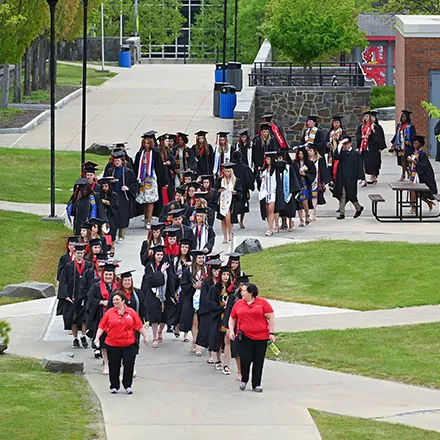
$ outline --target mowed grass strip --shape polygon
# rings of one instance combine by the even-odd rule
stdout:
[[[301,364],[324,369],[388,380],[432,388],[440,389],[440,341],[438,337],[440,330],[440,323],[366,329],[328,330],[279,334],[276,344],[282,353],[275,359],[282,361]],[[274,358],[273,354],[268,350],[268,358]]]
[[[62,63],[57,63],[57,85],[82,85],[82,66],[75,66]],[[87,68],[87,85],[92,86],[98,86],[110,79],[118,74],[114,72],[101,72],[92,68]]]
[[[5,285],[33,280],[44,282],[55,283],[56,272],[60,256],[65,252],[65,237],[71,234],[71,230],[65,227],[62,223],[44,222],[39,216],[22,213],[6,211],[0,211],[0,223],[2,232],[0,236],[0,291]]]
[[[440,258],[440,247],[436,244],[412,244],[401,242],[360,242],[323,240],[304,243],[283,245],[266,250],[262,253],[247,255],[242,258],[242,269],[247,273],[253,274],[252,282],[258,285],[261,296],[266,298],[325,306],[364,310],[387,309],[401,307],[440,304],[440,295],[438,295],[438,262]]]
[[[377,421],[347,416],[337,415],[310,409],[310,412],[321,434],[322,440],[410,440],[440,440],[440,433],[435,431],[430,431],[404,425]]]
[[[55,374],[43,371],[40,362],[35,360],[6,355],[1,355],[0,360],[0,393],[2,397],[0,401],[1,427],[1,438],[8,439],[82,440],[105,439],[99,405],[86,379],[82,376],[63,374]]]
[[[44,150],[13,148],[0,148],[0,160],[7,169],[14,170],[14,178],[8,173],[1,173],[0,178],[0,200],[27,203],[50,203],[50,150]],[[72,193],[72,189],[76,180],[80,177],[81,169],[81,152],[73,152],[57,151],[55,159],[55,185],[57,189],[55,193],[56,203],[62,204],[67,203]],[[85,158],[100,164],[98,173],[102,173],[108,161],[108,156],[102,156],[88,153]]]

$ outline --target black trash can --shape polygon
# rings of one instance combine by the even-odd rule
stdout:
[[[234,117],[234,111],[237,101],[236,90],[235,86],[231,85],[225,85],[221,88],[220,101],[220,118],[231,119]]]
[[[223,82],[223,63],[216,63],[215,78],[215,82]],[[224,82],[228,82],[228,76],[227,65],[225,65],[225,75]]]
[[[243,86],[243,74],[242,67],[241,63],[237,62],[228,62],[227,68],[228,76],[228,82],[235,87],[238,92],[242,90]]]
[[[223,86],[227,86],[230,84],[226,82],[215,82],[214,84],[213,99],[213,115],[218,117],[219,115],[220,117],[220,97],[221,91]]]

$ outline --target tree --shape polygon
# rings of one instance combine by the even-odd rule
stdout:
[[[400,14],[423,15],[440,15],[440,4],[438,1],[418,0],[373,0],[371,5],[374,10],[387,13]]]
[[[354,7],[354,0],[270,0],[268,10],[262,28],[274,48],[292,60],[304,66],[310,66],[312,62],[323,57],[334,56],[344,52],[349,52],[355,47],[366,47],[366,41],[363,33],[359,30],[357,20],[358,14]]]

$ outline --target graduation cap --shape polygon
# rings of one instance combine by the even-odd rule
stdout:
[[[277,151],[268,151],[263,154],[267,157],[275,158],[273,157],[275,157],[279,154],[278,153]]]
[[[75,183],[75,185],[82,186],[84,186],[88,184],[88,180],[85,178],[79,178]]]
[[[180,209],[176,209],[169,212],[169,216],[170,215],[174,218],[176,218],[181,217],[185,209],[179,208]]]
[[[167,228],[162,232],[165,232],[168,236],[172,237],[176,237],[179,231],[179,228]]]
[[[117,261],[105,261],[104,270],[106,272],[114,272],[119,265]]]
[[[414,112],[407,110],[405,110],[405,109],[401,111],[401,113],[406,114],[408,116],[409,116]]]
[[[332,115],[332,120],[341,122],[341,120],[342,120],[344,116],[342,115],[343,116],[339,115],[334,115],[333,117]]]
[[[229,133],[230,132],[220,131],[218,132],[217,133],[218,137],[221,138],[227,138],[227,136]]]
[[[230,273],[231,269],[231,266],[225,265],[227,266],[221,266],[220,268],[221,274],[225,273],[226,272]]]
[[[192,181],[194,182],[190,182],[187,186],[188,186],[188,189],[192,187],[196,190],[200,188],[200,184],[198,182]]]
[[[110,148],[110,149],[117,150],[122,150],[127,149],[128,151],[128,148],[126,148],[127,142],[116,142],[115,144],[114,142]]]
[[[193,170],[188,170],[184,172],[183,175],[185,177],[193,177],[194,175],[195,174]]]
[[[154,221],[155,222],[151,222],[150,227],[151,225],[151,230],[160,230],[165,224],[164,222],[160,222]]]
[[[214,259],[207,261],[205,264],[211,267],[211,269],[220,269],[220,268],[222,264],[222,260],[218,259]]]
[[[236,277],[235,282],[236,285],[239,285],[241,283],[245,283],[249,282],[249,278],[253,276],[252,274],[248,274],[242,273],[240,276]]]
[[[155,134],[157,134],[158,133],[154,130],[149,130],[141,135],[141,138],[144,139],[148,139],[150,138],[155,139]]]
[[[100,185],[105,184],[110,184],[118,181],[119,180],[111,176],[107,176],[109,177],[103,177],[98,180],[98,182]]]
[[[175,191],[183,196],[184,195],[186,191],[186,187],[183,185],[179,187],[178,186]]]
[[[200,176],[203,182],[203,180],[208,180],[213,181],[214,177],[214,175],[202,175]]]
[[[106,253],[99,253],[95,255],[96,260],[102,261],[106,261],[107,259],[108,258]]]
[[[188,134],[181,132],[177,132],[177,136],[180,137],[181,137],[185,144],[189,142]]]
[[[205,198],[208,193],[207,191],[202,191],[204,192],[199,191],[194,194],[194,197],[197,199]]]
[[[311,143],[306,146],[310,149],[312,149],[318,151],[318,150],[320,147],[319,145],[314,143]]]
[[[235,167],[236,164],[232,162],[227,162],[222,165],[222,167],[226,169],[230,169],[234,167]]]
[[[264,130],[270,130],[270,124],[266,122],[261,122],[263,123],[260,123],[259,127],[261,131]]]
[[[80,237],[78,236],[69,236],[71,237],[67,237],[66,241],[68,242],[66,243],[78,243],[80,239]]]
[[[105,220],[100,218],[92,217],[86,222],[92,225],[96,225],[101,226],[107,222]]]
[[[274,116],[273,114],[267,114],[262,116],[263,120],[263,122],[265,122],[270,123]]]
[[[199,130],[199,131],[195,133],[195,135],[200,136],[205,136],[209,133],[208,132],[203,130]]]
[[[83,166],[83,170],[87,172],[91,172],[95,173],[95,172],[98,168],[98,164],[92,161],[88,161],[84,162],[82,166]]]
[[[414,135],[413,137],[413,141],[418,141],[421,145],[422,146],[426,145],[425,144],[425,136],[418,135]]]
[[[342,141],[347,140],[345,141],[352,142],[352,140],[351,135],[350,137],[347,133],[347,135],[344,135],[341,140]]]
[[[179,242],[180,245],[187,245],[191,247],[192,245],[192,239],[186,238],[182,238]]]
[[[102,246],[102,240],[99,238],[95,238],[89,241],[89,244],[91,247],[96,246]]]
[[[201,208],[196,208],[195,211],[197,214],[207,214],[208,212],[207,208],[205,208],[199,207]]]
[[[126,271],[120,274],[119,275],[119,276],[121,279],[128,278],[132,277],[132,273],[136,271],[137,270],[128,270],[130,271]]]
[[[151,249],[153,252],[154,253],[162,252],[163,253],[165,249],[165,246],[163,245],[157,245],[151,248]]]
[[[125,150],[116,150],[112,152],[113,157],[116,158],[121,158],[121,159],[125,157]]]
[[[212,260],[216,260],[220,259],[220,255],[224,252],[222,251],[218,252],[211,252],[211,253],[206,255],[206,257],[208,260],[208,261]]]
[[[193,257],[204,256],[204,254],[203,250],[193,250],[190,252]]]
[[[81,225],[81,229],[85,229],[90,230],[92,229],[92,225],[89,223],[82,223]]]
[[[313,115],[309,115],[311,116],[307,116],[307,120],[309,121],[310,120],[315,122],[316,124],[318,117],[319,116]]]
[[[231,253],[225,255],[229,256],[229,260],[232,261],[239,261],[241,256],[243,256],[243,254],[235,252],[231,252]]]
[[[239,130],[238,133],[239,136],[247,136],[248,134],[248,130],[246,127],[245,129]]]
[[[76,243],[74,247],[75,247],[75,251],[84,251],[86,247],[86,244],[82,243]]]

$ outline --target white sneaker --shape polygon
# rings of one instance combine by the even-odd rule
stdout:
[[[123,237],[119,237],[118,241],[119,243],[123,243],[124,242],[124,238]]]

